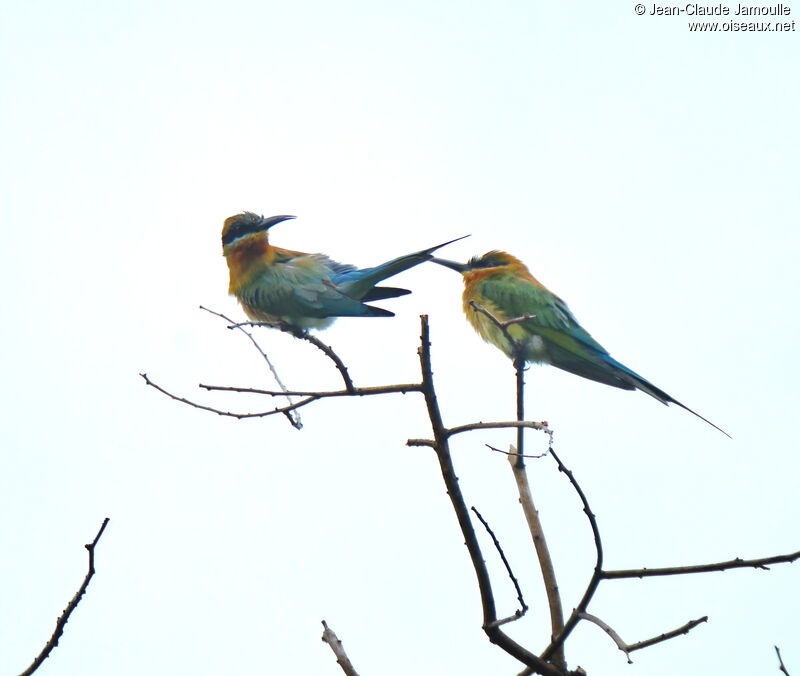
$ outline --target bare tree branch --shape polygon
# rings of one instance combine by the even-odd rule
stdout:
[[[541,655],[546,658],[556,650],[566,639],[577,624],[581,613],[585,612],[601,580],[603,557],[602,544],[596,518],[589,506],[587,498],[571,471],[567,469],[555,452],[553,445],[553,433],[550,431],[550,446],[548,450],[558,465],[559,471],[565,474],[578,495],[583,505],[583,510],[589,521],[595,542],[596,558],[594,571],[581,600],[559,633],[555,634],[550,645]]]
[[[521,608],[515,612],[512,616],[504,619],[495,621],[495,627],[520,618],[527,612],[528,608],[524,600],[520,586],[513,572],[502,548],[497,538],[487,522],[476,508],[473,505],[471,508],[483,525],[485,529],[490,536],[498,552],[517,593],[517,595]]]
[[[332,349],[330,346],[326,345],[315,336],[306,331],[298,329],[290,324],[283,322],[278,322],[274,324],[261,322],[242,322],[230,325],[228,329],[238,329],[246,326],[276,328],[295,337],[306,341],[314,345],[333,361],[337,369],[341,375],[346,389],[353,390],[354,386],[353,382],[344,363]]]
[[[694,620],[688,622],[684,625],[672,631],[664,633],[656,637],[632,644],[628,644],[606,623],[597,617],[588,613],[580,613],[580,618],[591,622],[602,628],[614,641],[619,649],[625,653],[628,663],[632,663],[629,653],[670,639],[678,636],[686,634],[692,629],[708,620],[707,616]]]
[[[324,629],[321,639],[329,645],[337,659],[337,662],[341,667],[346,676],[359,676],[344,650],[342,642],[338,638],[336,634],[328,626],[324,619],[322,622]]]
[[[612,579],[639,578],[655,576],[679,575],[721,571],[738,568],[757,568],[768,570],[767,566],[771,564],[793,562],[800,559],[800,551],[792,553],[757,559],[745,560],[738,558],[723,562],[690,566],[659,568],[650,568],[604,571],[600,574],[602,579]]]
[[[700,624],[707,622],[709,616],[705,616],[696,620],[689,621],[684,625],[676,629],[653,638],[637,642],[628,646],[629,652],[645,648],[675,637],[686,634],[692,629]]]
[[[563,611],[554,568],[538,513],[534,504],[525,466],[519,460],[516,453],[512,452],[507,455],[518,490],[519,498],[537,555],[550,610],[552,636],[556,636],[562,633],[564,628]],[[563,669],[567,668],[562,642],[557,645],[551,644],[552,648],[544,659],[548,661],[552,656],[552,663]]]
[[[524,514],[530,530],[543,578],[550,612],[552,637],[561,634],[564,627],[563,612],[554,567],[538,512],[534,507],[524,461],[524,426],[520,424],[517,428],[517,437],[516,452],[509,455],[509,459],[517,486]],[[499,328],[511,347],[516,377],[516,413],[518,423],[524,422],[524,375],[526,359],[524,353],[525,344],[512,336],[509,327],[531,319],[534,315],[526,315],[501,321],[485,308],[471,300],[470,305],[478,312],[482,313]],[[551,645],[553,649],[549,656],[555,666],[566,670],[563,642]]]
[[[248,413],[238,413],[219,409],[198,403],[171,393],[151,380],[146,373],[140,373],[146,384],[172,399],[179,402],[201,410],[209,411],[218,415],[228,417],[233,417],[238,419],[261,418],[277,414],[283,414],[298,409],[319,399],[320,397],[313,395],[307,397],[303,400],[267,411]]]
[[[780,668],[779,670],[785,674],[785,676],[790,676],[788,671],[785,666],[782,659],[780,651],[777,645],[774,648],[776,652],[777,656],[779,660]]]
[[[494,447],[489,444],[486,444],[487,447],[494,452],[500,453],[507,456],[514,456],[519,455],[516,451],[515,447],[512,444],[509,451],[504,451],[500,449]],[[548,454],[548,450],[542,453],[537,455],[531,454],[525,454],[524,457],[530,459],[540,459],[546,457]]]
[[[470,301],[470,305],[477,311],[483,314],[488,318],[503,331],[505,337],[511,345],[519,343],[510,334],[507,329],[511,326],[534,318],[537,316],[533,314],[528,314],[502,321],[496,317],[484,307],[474,301]]]
[[[603,621],[597,617],[588,613],[583,612],[579,614],[579,618],[594,623],[606,632],[612,639],[620,650],[625,653],[628,664],[632,664],[632,660],[630,659],[628,645],[616,632],[616,631]]]
[[[105,518],[93,541],[85,546],[89,554],[88,572],[81,586],[74,596],[57,621],[55,629],[51,637],[39,655],[35,658],[33,662],[20,676],[29,676],[35,672],[57,645],[63,633],[66,624],[85,593],[91,579],[95,573],[94,560],[94,554],[95,548],[109,521],[109,518]]]
[[[588,608],[601,580],[698,573],[746,567],[768,569],[767,565],[800,560],[800,552],[752,560],[736,559],[724,562],[684,567],[604,571],[602,544],[596,518],[590,508],[586,497],[571,471],[565,467],[553,449],[553,434],[545,422],[524,421],[524,371],[523,344],[512,337],[509,327],[529,319],[531,315],[500,321],[484,308],[473,303],[475,310],[489,317],[501,330],[512,347],[517,387],[516,408],[517,420],[505,422],[478,422],[447,428],[443,422],[434,387],[428,317],[422,316],[419,352],[421,383],[360,387],[354,385],[344,364],[331,348],[307,333],[285,324],[273,326],[314,344],[334,362],[344,381],[344,389],[325,391],[290,391],[281,382],[264,352],[244,326],[264,326],[255,322],[228,325],[230,329],[239,329],[245,332],[270,366],[280,386],[280,391],[240,387],[199,384],[206,391],[230,392],[288,398],[288,404],[267,411],[254,413],[237,413],[203,405],[173,394],[151,381],[145,373],[140,374],[147,384],[176,401],[220,415],[238,418],[261,418],[279,413],[289,416],[297,409],[320,399],[397,393],[420,392],[424,397],[433,433],[433,439],[409,439],[406,445],[431,447],[435,451],[446,488],[476,574],[483,614],[483,628],[489,640],[525,665],[522,675],[571,676],[585,673],[580,669],[567,671],[564,643],[580,620],[588,620],[603,628],[626,654],[688,632],[708,617],[692,621],[675,630],[635,644],[627,644],[603,621],[588,613]],[[518,487],[519,497],[537,554],[548,598],[552,629],[551,642],[539,657],[504,633],[501,626],[523,616],[527,610],[519,584],[494,533],[477,510],[473,510],[490,535],[516,589],[521,608],[509,617],[498,620],[491,581],[455,471],[449,447],[450,436],[479,429],[517,429],[517,445],[507,455]],[[565,624],[554,568],[533,501],[524,460],[526,456],[523,452],[525,428],[547,432],[550,438],[549,452],[578,495],[592,530],[596,551],[596,561],[593,573],[581,600]],[[357,676],[336,635],[323,620],[324,631],[322,640],[329,643],[347,676]],[[93,573],[93,549],[106,523],[90,548],[90,568]],[[788,675],[776,645],[781,671]],[[230,322],[225,315],[201,308]]]
[[[356,396],[366,396],[380,394],[421,392],[422,384],[405,384],[363,387],[357,387],[352,390],[314,391],[302,391],[298,390],[276,391],[253,388],[232,386],[219,386],[200,383],[199,387],[208,391],[219,391],[272,396],[313,396],[319,399],[333,397]]]
[[[436,443],[434,440],[424,439],[407,439],[406,445],[410,447],[429,447],[435,449],[436,447]]]
[[[152,381],[146,373],[140,373],[146,384],[172,399],[179,402],[198,409],[211,412],[221,416],[232,417],[239,419],[256,418],[261,418],[294,411],[315,401],[326,398],[353,396],[368,396],[382,394],[420,392],[422,388],[421,384],[407,384],[354,388],[352,392],[347,390],[331,391],[290,391],[282,392],[230,386],[218,386],[199,383],[199,387],[209,391],[222,391],[273,396],[301,396],[305,399],[266,411],[242,413],[228,411],[202,404],[174,394]]]
[[[541,659],[515,641],[494,624],[497,619],[494,599],[489,575],[471,522],[450,455],[447,431],[443,423],[433,384],[428,321],[427,315],[421,315],[421,344],[419,352],[422,375],[423,391],[434,436],[434,447],[446,487],[476,573],[483,609],[483,627],[490,641],[529,667],[535,672],[547,676],[564,676],[565,671]]]
[[[266,362],[276,382],[284,393],[288,391],[266,353],[261,347],[250,332],[240,325],[234,326],[242,331],[248,338]],[[298,413],[291,411],[286,411],[285,414],[290,423],[298,430],[302,428],[302,422]],[[225,320],[230,324],[234,324],[233,320],[222,314],[200,305],[200,309]],[[289,399],[290,404],[292,399]]]
[[[467,424],[450,428],[445,430],[446,434],[449,436],[475,430],[490,429],[515,428],[529,428],[547,432],[549,430],[547,421],[540,422],[528,421],[520,421],[492,422],[482,422]]]

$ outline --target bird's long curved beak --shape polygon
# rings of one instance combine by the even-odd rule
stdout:
[[[262,230],[267,230],[273,226],[281,222],[292,219],[296,219],[296,216],[290,215],[278,215],[267,218],[263,218],[260,225]]]
[[[430,260],[438,264],[456,271],[462,273],[469,269],[468,265],[449,260],[436,257],[432,257]]]

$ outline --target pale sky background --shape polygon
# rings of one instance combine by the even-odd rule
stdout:
[[[423,399],[416,395],[322,402],[304,410],[301,433],[278,417],[242,422],[187,408],[144,386],[140,371],[179,394],[234,410],[263,410],[271,401],[202,394],[197,382],[273,387],[269,374],[248,342],[197,306],[243,316],[228,292],[219,238],[223,218],[242,210],[299,216],[271,231],[275,243],[365,266],[468,233],[445,254],[461,260],[497,247],[519,255],[615,357],[731,433],[732,442],[683,410],[543,367],[530,370],[528,417],[552,423],[558,451],[586,491],[603,533],[607,568],[674,566],[800,550],[798,482],[798,167],[798,33],[690,33],[685,17],[636,16],[633,3],[558,2],[54,2],[7,5],[0,23],[3,263],[3,376],[0,448],[0,674],[18,674],[39,651],[86,573],[86,550],[105,516],[112,519],[97,551],[97,575],[41,674],[341,674],[321,635],[322,618],[338,633],[361,676],[413,674],[516,674],[521,666],[485,640],[475,578],[431,450],[406,448],[405,439],[430,435]],[[598,627],[583,623],[567,644],[567,660],[595,675],[779,674],[773,645],[780,645],[790,673],[800,672],[800,568],[796,564],[683,578],[604,583],[590,608],[630,642],[646,639],[707,614],[711,620],[689,634],[625,658]],[[380,304],[398,313],[395,319],[341,320],[321,335],[347,362],[358,385],[415,381],[420,313],[430,313],[437,387],[446,425],[513,417],[513,370],[503,355],[480,340],[460,315],[461,280],[449,270],[426,264],[395,279],[416,293]],[[453,456],[468,503],[479,507],[503,543],[532,610],[509,633],[534,651],[544,649],[549,631],[541,585],[505,458],[482,445],[508,446],[511,432],[459,437]],[[529,463],[567,612],[579,601],[594,564],[591,534],[573,491],[549,459]],[[260,338],[290,388],[336,387],[337,373],[315,348],[265,330]],[[515,611],[514,594],[484,533],[501,616]]]

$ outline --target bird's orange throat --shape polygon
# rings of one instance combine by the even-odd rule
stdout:
[[[274,257],[274,252],[269,245],[266,232],[259,232],[241,239],[223,248],[223,253],[228,264],[230,276],[229,293],[233,294],[251,281],[254,276],[265,265],[269,265]]]

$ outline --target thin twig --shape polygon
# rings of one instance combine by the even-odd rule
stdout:
[[[780,666],[780,671],[784,673],[786,676],[790,676],[789,673],[784,664],[781,655],[780,650],[777,645],[774,648],[778,657]]]
[[[650,568],[603,571],[600,576],[605,579],[641,578],[645,577],[690,574],[720,571],[738,568],[757,568],[768,570],[767,565],[781,563],[790,563],[800,559],[800,551],[792,553],[757,559],[745,560],[738,558],[723,562],[680,567]]]
[[[321,639],[329,645],[337,659],[337,663],[340,665],[346,676],[358,676],[357,672],[345,652],[342,643],[334,632],[328,626],[324,619],[322,622],[324,629]]]
[[[591,622],[603,629],[614,641],[619,649],[625,653],[628,663],[632,663],[629,653],[639,650],[687,633],[692,629],[700,624],[707,622],[708,618],[707,616],[694,620],[688,622],[684,625],[674,630],[662,634],[656,637],[631,644],[626,643],[609,625],[597,617],[588,613],[582,612],[579,618]]]
[[[254,388],[231,386],[219,386],[200,383],[199,387],[208,391],[219,391],[272,396],[314,396],[320,399],[331,397],[354,396],[365,396],[379,394],[421,392],[422,384],[404,384],[380,386],[356,387],[352,390],[314,391],[306,390],[276,391]]]
[[[600,583],[602,573],[603,553],[601,538],[596,518],[589,505],[586,496],[572,473],[563,463],[553,449],[553,437],[551,432],[551,440],[549,451],[556,462],[561,473],[565,474],[581,500],[584,512],[590,524],[594,539],[596,551],[596,559],[594,571],[581,600],[559,633],[555,634],[550,645],[542,654],[544,658],[554,653],[564,642],[579,621],[580,614],[585,612]]]
[[[340,373],[343,379],[346,390],[354,391],[355,387],[353,382],[344,363],[333,350],[331,347],[325,344],[313,335],[306,332],[294,333],[297,337],[307,341],[314,345],[333,361],[337,369]]]
[[[473,301],[469,301],[472,308],[488,317],[495,325],[502,330],[507,340],[511,343],[517,342],[509,333],[507,329],[511,326],[535,318],[536,314],[527,314],[505,320],[500,320],[496,317],[483,306]]]
[[[503,454],[508,456],[512,455],[516,456],[518,454],[513,446],[511,446],[509,451],[504,451],[495,447],[494,447],[489,444],[485,444],[489,449],[495,452]],[[540,459],[546,457],[549,453],[546,451],[542,453],[537,455],[529,454],[524,455],[525,458],[534,459]]]
[[[414,438],[406,440],[406,445],[410,447],[429,447],[435,449],[436,447],[436,443],[434,440],[424,439],[412,439]]]
[[[303,396],[302,400],[296,401],[285,406],[266,411],[245,413],[240,413],[228,411],[202,404],[174,394],[152,381],[146,373],[140,373],[146,384],[150,386],[174,400],[198,409],[208,411],[221,416],[232,417],[239,419],[256,418],[261,418],[293,411],[321,399],[335,397],[358,396],[366,396],[396,393],[419,392],[423,389],[421,384],[408,384],[355,388],[351,391],[346,390],[330,391],[293,391],[281,392],[239,387],[199,384],[200,387],[208,391],[223,391],[274,396]]]
[[[283,392],[287,392],[287,388],[278,374],[276,369],[267,355],[250,332],[240,325],[234,327],[241,330],[248,338],[266,362],[275,380]],[[302,422],[299,414],[295,411],[286,411],[285,414],[290,423],[298,430],[302,428]],[[234,321],[225,315],[200,305],[200,309],[225,320],[230,324],[234,324]],[[288,403],[292,403],[290,398]]]
[[[586,612],[580,612],[580,619],[586,620],[595,624],[605,631],[614,641],[619,649],[625,653],[628,663],[631,664],[630,653],[656,644],[687,633],[692,629],[700,624],[707,622],[708,618],[707,616],[694,620],[688,622],[684,625],[674,630],[662,634],[656,637],[631,644],[626,643],[609,625],[599,618]]]
[[[20,676],[29,676],[35,672],[58,644],[58,642],[71,615],[81,600],[86,591],[90,581],[95,572],[94,561],[94,554],[95,548],[109,521],[109,518],[105,518],[93,541],[85,546],[89,554],[88,572],[81,586],[57,621],[56,627],[50,639],[42,651],[33,662]]]
[[[547,432],[549,431],[548,424],[546,421],[539,422],[529,421],[506,421],[502,422],[482,422],[467,424],[451,428],[444,430],[448,437],[461,433],[475,430],[490,429],[517,428],[529,428]]]
[[[700,624],[707,622],[709,616],[690,621],[677,629],[662,634],[656,637],[628,645],[628,651],[631,652],[651,646],[664,641],[678,636],[687,634],[692,629]]]
[[[599,618],[586,612],[583,612],[579,614],[581,620],[586,620],[595,624],[605,631],[612,639],[620,650],[625,653],[628,664],[632,664],[632,660],[630,658],[628,645],[613,628]]]
[[[496,625],[502,624],[524,616],[528,609],[523,597],[519,583],[513,572],[502,548],[495,534],[487,522],[476,508],[473,505],[471,508],[483,525],[485,529],[490,536],[498,552],[517,593],[518,600],[521,607],[511,618],[496,621]]]
[[[233,324],[227,328],[232,329],[236,329],[246,326],[276,328],[299,339],[305,340],[315,346],[331,359],[342,376],[345,386],[349,390],[353,390],[354,386],[353,382],[344,363],[333,350],[330,346],[326,345],[315,336],[304,330],[301,330],[294,326],[285,322],[268,323],[262,322],[242,322]]]
[[[171,393],[154,382],[150,380],[146,373],[138,374],[145,380],[146,384],[174,400],[198,409],[208,411],[221,416],[232,417],[239,419],[258,418],[266,417],[277,414],[284,414],[302,407],[315,401],[320,398],[314,395],[309,396],[302,400],[283,407],[276,407],[275,409],[267,411],[250,413],[238,413],[219,409],[198,403]]]

